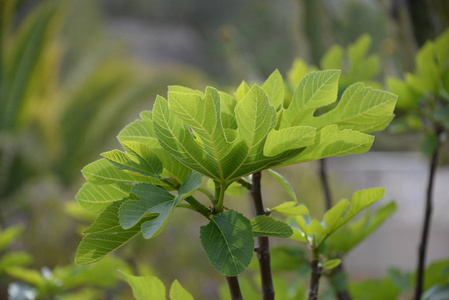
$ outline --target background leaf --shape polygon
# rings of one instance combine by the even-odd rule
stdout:
[[[252,229],[254,236],[277,237],[282,238],[286,238],[290,237],[293,233],[292,229],[288,225],[281,221],[275,219],[271,217],[261,215],[263,216],[258,216],[252,219],[251,222]]]

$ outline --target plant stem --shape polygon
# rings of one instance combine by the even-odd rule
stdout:
[[[424,276],[425,270],[425,262],[427,246],[429,236],[431,216],[433,207],[432,199],[433,191],[434,177],[436,172],[439,153],[440,143],[440,136],[443,130],[437,127],[435,131],[437,138],[437,144],[430,160],[429,173],[426,196],[426,204],[420,244],[419,247],[418,263],[416,280],[415,295],[414,300],[421,300],[421,295],[423,291]]]
[[[226,187],[224,183],[220,183],[220,184],[216,186],[216,193],[217,203],[214,208],[214,213],[219,213],[223,212],[223,205]]]
[[[341,262],[332,272],[329,277],[330,282],[334,287],[336,291],[336,298],[339,300],[351,300],[351,297],[348,291],[348,286],[347,277],[345,273],[344,267]]]
[[[242,296],[240,288],[239,283],[237,276],[234,276],[230,277],[226,277],[226,278],[231,295],[231,299],[234,300],[243,300],[243,296]]]
[[[210,218],[211,212],[209,209],[193,197],[191,196],[185,199],[193,208],[193,209],[201,214],[207,218]]]
[[[326,164],[326,159],[324,158],[319,160],[320,169],[319,172],[320,177],[323,190],[324,194],[324,198],[326,207],[326,211],[330,209],[332,206],[332,200],[330,188],[328,178]]]
[[[262,290],[263,300],[274,300],[275,291],[274,291],[271,268],[269,242],[269,237],[258,237],[258,247],[254,250],[257,252],[260,268],[262,284]],[[257,172],[252,175],[252,179],[251,192],[257,216],[266,215],[263,204],[261,192],[261,172]]]
[[[318,258],[318,254],[317,256],[314,252],[314,257],[311,263],[311,277],[309,295],[309,300],[316,300],[318,299],[319,285],[319,281],[322,274],[322,265],[321,267]]]

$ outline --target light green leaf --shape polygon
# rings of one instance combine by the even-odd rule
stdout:
[[[194,141],[189,128],[179,116],[170,110],[167,101],[161,97],[158,96],[154,105],[153,112],[155,131],[159,141],[163,148],[171,154],[175,158],[188,167],[217,181],[220,177],[220,169],[216,160],[210,158],[210,154],[203,150],[203,148]]]
[[[137,276],[129,275],[123,272],[121,272],[123,276],[127,283],[131,286],[133,293],[134,297],[138,300],[147,300],[151,299],[164,300],[166,299],[166,294],[165,287],[161,280],[156,277],[152,276]]]
[[[227,196],[234,197],[239,197],[247,195],[249,191],[247,187],[243,185],[236,181],[233,181],[226,189],[225,195]],[[213,180],[208,180],[207,185],[208,188],[213,191],[215,190],[215,185]]]
[[[367,211],[364,217],[358,220],[352,220],[336,231],[327,239],[326,243],[331,250],[339,255],[344,255],[359,244],[382,224],[388,218],[396,211],[396,205],[394,202],[390,202],[377,210],[375,214],[371,216],[369,211]]]
[[[295,157],[285,163],[286,164],[296,163],[314,160],[332,156],[342,156],[352,154],[364,153],[369,150],[374,140],[374,137],[352,130],[347,129],[343,130],[339,130],[337,125],[328,125],[318,132],[315,138],[315,143],[307,148]]]
[[[201,91],[192,89],[190,88],[177,85],[173,85],[168,87],[168,91],[171,92],[175,92],[187,94],[192,94],[196,95],[200,97],[204,97],[204,95]]]
[[[86,182],[81,188],[78,192],[75,198],[82,207],[89,211],[94,213],[98,213],[102,211],[109,205],[113,202],[118,201],[130,195],[131,189],[128,185],[119,183],[115,184],[108,184],[98,185],[88,182]]]
[[[132,187],[132,193],[137,196],[141,200],[126,200],[120,207],[119,216],[121,225],[124,229],[128,229],[134,226],[146,216],[155,216],[150,220],[142,223],[142,230],[143,236],[147,239],[157,236],[164,229],[171,214],[179,202],[199,188],[201,184],[201,175],[194,171],[184,182],[179,189],[176,197],[159,187],[148,184],[138,184]]]
[[[23,232],[24,228],[21,226],[13,226],[3,230],[0,229],[0,251],[4,249],[13,243],[16,238]]]
[[[342,47],[338,45],[334,45],[327,51],[321,59],[320,61],[320,65],[322,69],[342,69],[343,65],[343,49]]]
[[[237,89],[235,95],[238,101],[241,101],[246,95],[249,92],[250,88],[246,82],[244,81],[243,80]]]
[[[158,176],[162,171],[162,164],[155,153],[147,146],[143,144],[135,142],[127,141],[122,143],[127,153],[124,153],[118,150],[115,150],[101,154],[104,157],[110,161],[120,169],[122,170],[126,170],[137,173],[143,175],[158,178]]]
[[[194,300],[193,296],[183,288],[181,284],[177,281],[179,280],[174,280],[171,286],[170,291],[170,296],[171,300]]]
[[[236,276],[245,270],[251,261],[254,249],[254,241],[250,221],[242,215],[233,210],[231,210],[215,215],[210,220],[209,224],[201,227],[200,236],[201,242],[212,265],[218,272],[226,276]]]
[[[120,143],[132,141],[144,144],[151,148],[160,148],[160,146],[156,136],[154,130],[151,111],[146,111],[140,115],[146,117],[142,120],[137,120],[128,125],[121,131],[117,137]]]
[[[303,205],[298,205],[297,201],[292,201],[288,202],[285,202],[273,208],[269,208],[270,212],[276,212],[284,215],[291,216],[293,216],[304,215],[309,214],[308,208]]]
[[[10,267],[6,269],[6,273],[10,276],[32,285],[36,287],[40,287],[44,285],[45,281],[44,277],[42,276],[40,272],[37,271],[32,269],[28,269],[20,267]]]
[[[340,70],[328,70],[324,71],[319,71],[310,73],[303,77],[300,82],[294,93],[292,101],[289,106],[284,112],[281,124],[281,128],[298,125],[305,125],[301,122],[305,115],[306,116],[318,108],[329,104],[335,101],[337,97],[338,87],[338,82],[340,74]]]
[[[316,243],[319,247],[322,242],[335,231],[357,215],[357,214],[370,205],[383,198],[385,191],[383,188],[373,188],[371,189],[363,190],[355,192],[352,199],[350,204],[346,199],[339,202],[327,212],[324,216],[325,230],[316,236]],[[310,228],[309,231],[310,234]]]
[[[279,130],[271,130],[268,135],[265,144],[263,152],[264,156],[272,157],[277,155],[283,152],[288,150],[302,148],[313,144],[315,138],[316,130],[314,127],[306,126],[292,126],[294,127],[289,127]]]
[[[335,268],[341,264],[341,259],[331,259],[333,260],[329,260],[324,263],[323,268],[327,269],[331,269]]]
[[[142,219],[141,223],[138,224],[128,230],[123,229],[120,225],[118,214],[119,208],[123,201],[118,201],[113,203],[104,210],[93,224],[85,231],[85,235],[82,240],[78,248],[75,260],[77,264],[88,264],[97,261],[109,253],[117,249],[139,234],[141,231],[140,225],[144,222],[149,220],[153,216]]]
[[[33,260],[31,256],[28,254],[24,252],[9,252],[0,257],[0,274],[2,273],[8,268],[19,266],[23,266],[31,264]]]
[[[189,125],[190,127],[201,140],[204,146],[203,150],[216,160],[221,179],[224,173],[222,161],[231,149],[231,144],[227,142],[221,120],[221,112],[220,95],[216,89],[208,87],[204,99],[196,95],[190,94],[185,94],[169,92],[168,99],[170,110],[175,113]]]
[[[157,179],[147,176],[141,175],[136,173],[118,169],[114,164],[106,159],[101,159],[89,164],[83,168],[82,172],[85,178],[89,181],[95,184],[111,184],[119,182],[128,183],[139,183],[137,182],[151,183],[163,186],[167,186],[167,183]]]
[[[234,130],[237,129],[237,125],[234,112],[235,110],[235,106],[236,106],[238,102],[236,98],[223,92],[219,92],[220,96],[220,100],[221,116],[222,123],[226,134],[226,129],[230,129]],[[234,139],[230,139],[227,134],[227,140],[231,142]]]
[[[285,238],[290,237],[293,233],[292,229],[285,223],[275,219],[268,216],[262,216],[258,216],[251,220],[252,229],[254,236],[274,237]]]
[[[284,99],[284,83],[282,77],[282,76],[278,70],[275,70],[264,83],[261,88],[267,93],[268,99],[271,105],[278,109],[283,105]]]
[[[268,171],[281,185],[291,198],[296,202],[298,201],[297,197],[293,188],[286,178],[282,175],[275,171],[271,169],[268,169]]]
[[[298,58],[294,60],[292,67],[288,72],[287,75],[288,81],[292,88],[294,88],[298,86],[298,85],[305,75],[317,69],[313,67],[309,67],[302,59]]]

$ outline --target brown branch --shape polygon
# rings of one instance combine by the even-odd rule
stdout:
[[[318,300],[319,286],[319,281],[321,277],[322,273],[322,267],[319,262],[318,259],[314,259],[311,263],[311,269],[312,267],[311,273],[311,277],[309,295],[309,300]]]
[[[242,296],[240,288],[239,283],[237,276],[228,277],[228,275],[226,278],[231,295],[231,299],[234,300],[243,300],[243,296]]]
[[[273,284],[271,266],[271,262],[269,244],[269,237],[258,237],[258,246],[255,250],[259,261],[261,278],[262,284],[262,290],[263,300],[274,300],[275,292]],[[255,172],[252,176],[251,192],[257,216],[263,215],[267,214],[264,209],[261,192],[261,172]]]
[[[426,205],[424,215],[424,219],[419,249],[417,273],[416,280],[415,295],[414,300],[420,300],[423,291],[423,287],[425,272],[425,262],[427,246],[428,241],[429,237],[431,217],[433,208],[433,203],[432,199],[433,195],[433,191],[434,179],[437,167],[439,153],[440,147],[440,136],[442,132],[441,128],[437,127],[435,131],[437,138],[437,144],[430,160],[429,173],[426,196]]]

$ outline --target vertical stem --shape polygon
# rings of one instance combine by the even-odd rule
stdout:
[[[269,241],[269,237],[258,237],[258,246],[255,250],[257,254],[259,262],[261,275],[263,300],[274,300],[275,293],[273,285],[270,257]],[[251,192],[257,216],[264,215],[266,214],[263,204],[261,192],[261,172],[257,172],[252,175],[252,179]]]
[[[351,300],[351,297],[348,291],[348,287],[347,278],[344,268],[344,267],[340,262],[340,265],[336,267],[329,277],[330,282],[334,287],[336,291],[336,298],[339,300]]]
[[[319,160],[320,168],[319,173],[324,194],[324,198],[326,207],[326,211],[330,209],[332,206],[332,201],[329,183],[328,180],[326,164],[326,159],[324,158]]]
[[[234,300],[243,300],[243,296],[242,296],[240,288],[239,283],[237,276],[234,276],[230,277],[226,277],[226,278],[231,295],[231,299]]]
[[[311,269],[312,267],[311,273],[311,277],[309,295],[309,300],[318,300],[319,285],[319,281],[322,274],[322,267],[319,262],[317,255],[314,254],[314,258],[311,263]]]
[[[427,186],[426,199],[426,204],[420,244],[419,247],[418,263],[416,281],[415,295],[414,300],[420,300],[423,290],[425,262],[427,246],[429,236],[430,228],[431,217],[433,206],[432,200],[433,188],[435,172],[436,172],[440,145],[439,139],[442,132],[441,128],[436,128],[435,130],[437,138],[437,144],[433,154],[430,161],[428,182]]]

